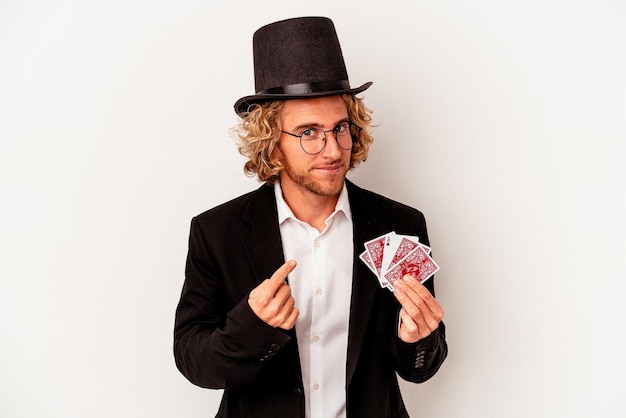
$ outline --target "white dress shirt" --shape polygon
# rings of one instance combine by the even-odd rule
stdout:
[[[298,264],[294,271],[289,274],[288,280],[296,308],[301,310],[295,326],[301,363],[306,406],[306,418],[346,418],[346,363],[350,304],[352,285],[353,243],[352,218],[345,184],[337,202],[335,210],[327,219],[325,229],[321,232],[308,224],[297,219],[283,198],[281,188],[277,182],[275,189],[279,222],[285,260],[295,259]]]

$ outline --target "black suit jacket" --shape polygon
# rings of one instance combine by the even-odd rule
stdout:
[[[252,311],[247,302],[248,293],[262,281],[271,276],[284,261],[273,186],[263,185],[259,189],[205,212],[192,220],[185,280],[180,301],[176,312],[174,350],[177,367],[192,383],[205,388],[225,389],[217,417],[239,417],[283,418],[304,417],[304,397],[295,331],[276,329],[262,322]],[[408,417],[399,389],[396,374],[411,382],[423,382],[434,375],[447,355],[444,325],[423,340],[413,344],[404,343],[397,336],[399,303],[389,291],[380,287],[376,278],[358,258],[366,241],[391,231],[418,236],[423,244],[429,245],[424,216],[418,211],[346,182],[353,219],[354,239],[353,283],[350,311],[347,362],[347,417]],[[434,294],[433,278],[425,283]]]

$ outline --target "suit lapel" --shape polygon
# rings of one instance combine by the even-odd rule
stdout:
[[[277,210],[273,187],[269,185],[263,185],[256,191],[252,193],[250,200],[242,215],[244,226],[240,234],[241,244],[246,253],[255,274],[258,283],[270,277],[284,262],[284,258],[278,220]]]
[[[348,193],[353,220],[353,236],[354,246],[353,269],[353,278],[349,326],[347,361],[347,384],[349,385],[356,369],[366,329],[370,319],[375,298],[379,290],[379,286],[377,280],[358,257],[364,249],[364,243],[373,238],[388,232],[386,225],[378,221],[380,211],[375,202],[368,198],[362,190],[347,180]]]

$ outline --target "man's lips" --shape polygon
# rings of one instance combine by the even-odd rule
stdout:
[[[334,165],[329,165],[314,167],[314,170],[317,170],[330,173],[341,172],[343,167],[343,164],[332,164]]]
[[[343,168],[344,164],[340,161],[337,161],[333,162],[313,167],[314,170],[320,170],[335,171],[340,170]]]

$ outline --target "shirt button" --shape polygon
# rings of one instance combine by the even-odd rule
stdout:
[[[321,245],[319,241],[315,241],[314,243],[314,247],[316,248],[320,248],[320,244]]]
[[[323,290],[321,288],[317,288],[315,293],[317,294],[315,295],[321,295],[323,294]]]
[[[320,339],[321,338],[317,335],[314,335],[316,336],[312,336],[314,337],[312,338],[314,342],[318,342]]]
[[[316,384],[313,385],[313,389],[316,390],[318,390],[320,385],[316,383]]]

